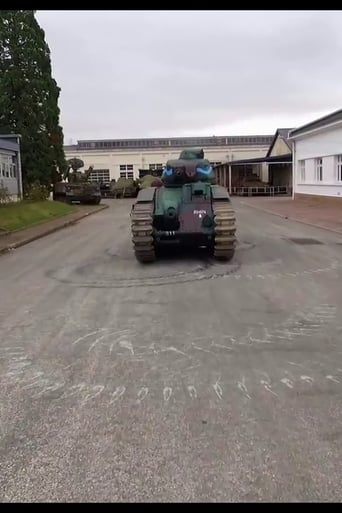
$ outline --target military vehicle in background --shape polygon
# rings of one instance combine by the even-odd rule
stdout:
[[[179,159],[169,160],[166,164],[161,177],[163,183],[161,187],[150,186],[141,189],[131,211],[131,228],[134,251],[137,260],[144,263],[153,262],[156,258],[156,250],[160,247],[175,246],[196,248],[201,247],[206,247],[215,258],[225,260],[233,259],[236,243],[236,218],[227,190],[223,187],[215,184],[215,175],[212,167],[208,160],[204,158],[204,153],[202,149],[188,149],[181,152]]]
[[[60,181],[56,182],[53,187],[53,200],[67,202],[67,203],[78,202],[82,204],[99,204],[101,201],[101,197],[100,184],[90,181],[90,176],[94,166],[90,166],[84,173],[78,170],[84,166],[84,162],[80,159],[74,158],[67,161],[67,167],[66,172],[62,173]]]
[[[151,175],[147,174],[149,175],[146,175],[140,179],[139,180],[139,189],[143,189],[149,187],[159,187],[163,185],[163,183],[161,177]]]
[[[110,190],[110,183],[106,182],[99,182],[100,190],[102,199],[103,198],[111,197]]]
[[[139,190],[139,185],[137,181],[133,179],[120,177],[117,181],[111,182],[111,193],[114,198],[127,198],[125,197],[133,198],[137,197]]]

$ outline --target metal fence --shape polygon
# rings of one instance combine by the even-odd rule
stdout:
[[[292,191],[292,188],[287,186],[266,186],[262,187],[232,187],[231,195],[242,196],[265,196],[286,195],[291,195]]]

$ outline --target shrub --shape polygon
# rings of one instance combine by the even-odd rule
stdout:
[[[40,201],[48,199],[50,192],[48,187],[44,185],[41,185],[39,181],[34,181],[28,188],[26,192],[26,199],[30,200],[31,201]]]
[[[11,200],[11,198],[7,187],[4,186],[3,181],[1,181],[0,184],[0,204],[6,204],[10,202]]]

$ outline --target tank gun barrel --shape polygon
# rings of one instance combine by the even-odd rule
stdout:
[[[63,178],[66,182],[66,180],[69,181],[70,173],[71,169],[71,165],[68,165],[65,171],[62,176],[63,176]]]
[[[92,171],[93,171],[94,167],[91,165],[84,173],[87,180],[90,176]]]

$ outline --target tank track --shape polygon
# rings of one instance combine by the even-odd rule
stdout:
[[[236,242],[236,219],[235,212],[230,202],[224,201],[213,202],[213,209],[215,228],[214,257],[221,260],[230,260],[234,257]]]
[[[149,203],[136,203],[131,213],[131,224],[132,238],[136,259],[142,263],[148,263],[156,260],[153,235],[153,210],[154,206],[152,201]]]

